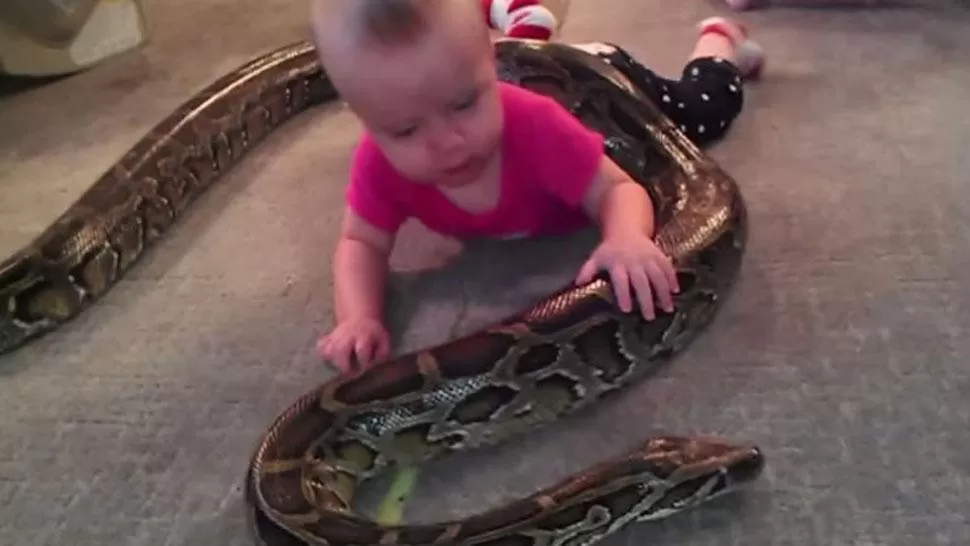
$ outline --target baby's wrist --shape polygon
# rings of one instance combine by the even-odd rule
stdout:
[[[603,234],[603,241],[626,240],[633,238],[641,238],[645,237],[649,239],[650,233],[641,226],[627,222],[608,226],[608,229],[604,229]]]
[[[338,323],[365,322],[374,322],[379,324],[383,324],[383,318],[380,313],[376,313],[372,311],[364,310],[354,310],[347,312],[345,311],[342,315],[338,317]]]

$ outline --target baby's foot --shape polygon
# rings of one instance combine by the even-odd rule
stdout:
[[[702,21],[698,25],[698,30],[701,35],[708,33],[716,33],[726,37],[731,41],[735,49],[735,56],[734,63],[740,71],[743,78],[748,79],[759,77],[765,64],[765,56],[761,46],[748,37],[747,29],[742,24],[723,17],[712,17]]]

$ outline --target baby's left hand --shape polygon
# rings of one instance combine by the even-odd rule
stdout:
[[[670,259],[660,250],[652,240],[643,233],[633,232],[622,235],[618,234],[603,240],[580,270],[576,282],[580,284],[590,282],[599,270],[607,270],[614,285],[617,301],[621,310],[629,313],[632,309],[632,301],[630,289],[632,283],[644,318],[652,321],[655,317],[653,292],[666,312],[673,312],[673,301],[672,294],[680,292],[676,274]]]

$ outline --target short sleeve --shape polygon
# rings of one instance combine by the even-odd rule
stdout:
[[[365,135],[359,143],[353,155],[351,164],[349,182],[346,192],[347,204],[356,214],[379,229],[392,233],[398,230],[407,217],[407,213],[394,189],[394,180],[399,177],[373,141]]]
[[[601,165],[604,154],[604,139],[601,134],[589,128],[553,99],[537,95],[529,111],[518,114],[529,120],[525,125],[528,133],[527,138],[530,142],[525,148],[531,150],[532,159],[541,169],[539,180],[545,189],[572,207],[580,206]]]

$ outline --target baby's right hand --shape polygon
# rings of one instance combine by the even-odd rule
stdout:
[[[337,327],[318,341],[317,348],[322,357],[333,362],[342,373],[346,374],[358,367],[362,369],[367,367],[375,361],[388,357],[390,350],[390,342],[388,333],[381,322],[372,318],[365,317],[356,319],[349,319],[337,325]]]

